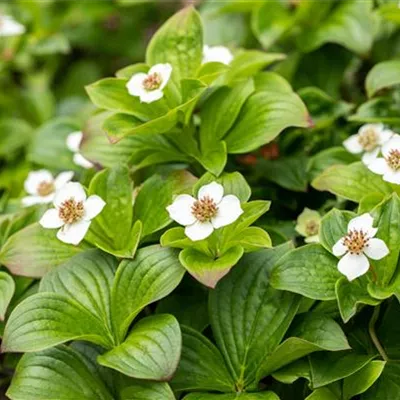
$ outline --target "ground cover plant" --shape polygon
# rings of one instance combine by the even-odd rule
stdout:
[[[77,2],[19,0],[0,3],[0,398],[15,400],[400,400],[400,390],[400,70],[400,7],[397,2],[381,0],[289,0],[164,2],[128,0]]]

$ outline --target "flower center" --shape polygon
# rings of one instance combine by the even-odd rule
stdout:
[[[389,154],[385,159],[390,168],[396,171],[400,170],[400,151],[396,149],[391,149],[393,150],[390,150]]]
[[[364,233],[361,229],[360,231],[356,230],[350,230],[343,240],[343,243],[348,249],[351,254],[357,254],[359,255],[364,249],[364,248],[368,246],[369,236],[368,238],[367,233]]]
[[[37,187],[37,194],[38,192],[39,196],[44,197],[54,192],[55,190],[55,188],[53,182],[43,181],[39,183],[39,184]]]
[[[71,198],[64,201],[61,205],[59,209],[59,215],[60,219],[62,219],[65,224],[71,224],[78,221],[83,217],[84,213],[84,207],[82,201],[78,202],[75,199]]]
[[[310,236],[317,235],[319,231],[319,225],[317,221],[311,220],[306,223],[305,231],[307,236]]]
[[[215,216],[218,210],[218,208],[214,200],[207,196],[204,196],[203,198],[196,201],[193,205],[191,210],[196,219],[201,222],[204,222],[208,221]]]
[[[371,128],[369,128],[361,133],[358,138],[358,141],[365,151],[371,151],[375,149],[377,147],[378,143],[378,136],[375,130]]]
[[[161,86],[162,80],[161,76],[157,73],[153,73],[153,74],[147,76],[143,81],[143,85],[144,89],[148,91],[152,91],[157,89]]]

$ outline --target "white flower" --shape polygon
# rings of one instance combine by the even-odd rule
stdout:
[[[92,195],[87,198],[86,194],[81,184],[76,182],[70,182],[57,192],[53,202],[55,207],[46,211],[39,222],[42,227],[50,229],[60,228],[57,234],[57,238],[63,242],[76,245],[81,242],[88,230],[92,219],[98,215],[102,210],[106,203],[97,195]]]
[[[373,228],[373,219],[370,214],[366,213],[354,218],[349,222],[347,235],[343,237],[333,246],[332,251],[335,256],[343,256],[338,263],[338,270],[347,277],[349,281],[361,276],[369,270],[370,265],[368,257],[374,260],[379,260],[389,254],[389,250],[384,241],[380,239],[374,238],[378,230],[377,228]]]
[[[73,160],[75,164],[84,168],[88,169],[93,167],[93,163],[86,159],[80,152],[80,145],[82,141],[83,137],[83,133],[80,131],[77,131],[73,132],[68,135],[66,143],[69,150],[70,150],[74,153]]]
[[[228,65],[231,63],[234,57],[232,53],[227,47],[221,46],[209,46],[205,45],[203,48],[203,59],[202,63],[204,64],[210,62],[217,62],[222,63]]]
[[[163,97],[163,90],[167,84],[171,76],[172,70],[172,66],[167,63],[165,64],[158,64],[153,66],[148,73],[138,73],[133,75],[128,82],[126,86],[130,95],[137,97],[140,97],[140,101],[146,103],[151,103],[160,99]]]
[[[359,154],[363,153],[362,160],[366,166],[373,161],[378,156],[381,146],[385,143],[392,137],[393,133],[392,131],[384,128],[383,124],[364,124],[359,130],[357,134],[351,136],[343,142],[344,147],[351,153],[355,154]]]
[[[396,184],[400,184],[400,135],[395,134],[388,142],[383,145],[382,149],[382,153],[383,157],[377,158],[372,162],[368,166],[369,169],[376,174],[383,175],[383,180],[392,183]]]
[[[237,220],[243,212],[241,208],[240,201],[236,196],[232,195],[223,196],[224,192],[223,186],[214,182],[201,187],[198,193],[198,200],[187,194],[180,195],[176,197],[172,205],[168,206],[167,209],[171,218],[185,227],[185,233],[191,240],[196,241],[204,239],[211,235],[213,230],[230,224]]]
[[[29,173],[27,178],[24,183],[24,189],[30,195],[22,198],[22,206],[27,207],[36,204],[45,204],[49,203],[53,200],[57,190],[61,189],[64,185],[72,179],[74,172],[70,171],[60,173],[55,179],[49,170],[39,170],[37,171],[33,171]]]
[[[24,26],[18,22],[14,20],[11,16],[4,15],[0,15],[0,37],[3,36],[16,36],[24,34],[26,30]]]

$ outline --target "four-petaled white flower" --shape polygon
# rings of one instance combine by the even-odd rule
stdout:
[[[13,19],[13,17],[6,15],[0,15],[0,37],[11,36],[16,36],[24,34],[26,30],[24,26],[18,22]]]
[[[22,205],[26,207],[37,204],[45,204],[49,203],[53,200],[57,190],[60,189],[73,178],[74,172],[70,171],[62,172],[55,179],[49,170],[39,170],[37,171],[33,171],[29,173],[27,178],[24,183],[24,189],[30,195],[22,198]]]
[[[384,124],[366,124],[361,126],[357,134],[351,136],[343,142],[344,147],[351,153],[355,154],[359,154],[363,153],[362,160],[366,166],[370,164],[378,155],[382,146],[392,137],[393,133],[390,129],[384,129]]]
[[[303,240],[307,243],[319,243],[319,233],[321,218],[321,216],[318,211],[312,210],[308,208],[305,208],[302,213],[298,216],[297,221],[295,228],[296,231],[306,239]]]
[[[80,131],[76,131],[74,132],[73,132],[68,135],[66,143],[69,150],[70,150],[74,153],[73,158],[73,160],[75,164],[84,168],[88,169],[93,167],[93,163],[86,159],[80,152],[80,145],[82,141],[83,137],[83,133]]]
[[[93,218],[97,216],[102,210],[106,203],[98,195],[92,195],[87,198],[85,191],[80,183],[74,182],[69,182],[57,192],[53,202],[55,207],[46,211],[39,222],[42,227],[50,229],[60,228],[57,234],[57,238],[63,242],[76,245],[79,244],[86,234]]]
[[[215,62],[223,63],[224,64],[229,65],[232,61],[234,57],[231,51],[227,48],[223,46],[209,46],[205,45],[203,48],[203,59],[202,63]]]
[[[228,195],[224,196],[224,190],[223,186],[214,182],[201,187],[198,193],[198,199],[186,194],[177,196],[174,201],[167,209],[171,218],[185,227],[185,233],[191,240],[196,241],[204,239],[211,235],[213,230],[230,224],[237,220],[243,212],[241,208],[240,201],[235,195]]]
[[[162,98],[164,94],[163,90],[167,84],[171,76],[172,70],[172,66],[167,63],[165,64],[160,64],[154,65],[147,73],[140,73],[134,74],[126,84],[127,89],[130,95],[140,98],[140,101],[146,103],[151,103]]]
[[[349,222],[347,234],[343,237],[333,246],[332,251],[334,255],[338,257],[343,256],[338,263],[338,270],[343,274],[351,281],[365,274],[369,269],[370,265],[368,257],[374,260],[379,260],[389,254],[389,250],[384,241],[374,237],[379,229],[373,227],[373,219],[370,214],[366,213],[354,218]]]
[[[383,158],[381,157],[377,158],[367,166],[373,172],[380,175],[383,175],[383,180],[392,183],[396,184],[400,184],[400,135],[395,134],[389,141],[383,145],[382,152]]]

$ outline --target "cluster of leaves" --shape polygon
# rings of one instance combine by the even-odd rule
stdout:
[[[0,39],[0,266],[0,391],[12,400],[235,400],[400,400],[400,333],[395,323],[400,316],[400,185],[387,183],[341,145],[364,123],[385,123],[400,134],[400,9],[396,2],[364,0],[286,1],[203,1],[195,8],[149,1],[121,0],[114,2],[47,2],[33,1],[1,5],[3,13],[12,13],[28,27],[25,36]],[[84,240],[77,246],[59,241],[54,230],[43,228],[39,222],[47,206],[22,207],[23,185],[29,171],[42,168],[57,172],[72,170],[90,195],[100,196],[106,206],[91,224]],[[179,194],[194,195],[211,181],[221,184],[226,195],[234,195],[241,203],[242,214],[233,223],[215,230],[207,239],[192,242],[166,209]],[[347,233],[350,219],[369,212],[390,254],[372,262],[369,272],[351,282],[339,272],[332,246]],[[148,104],[129,94],[125,86],[132,76],[164,62],[172,65],[172,74],[161,99]],[[317,243],[305,244],[295,231],[295,220],[306,206],[323,213]],[[94,165],[87,170],[75,165],[66,144],[69,133],[82,130],[81,154]],[[234,59],[228,64],[202,61],[205,44],[231,46]]]

